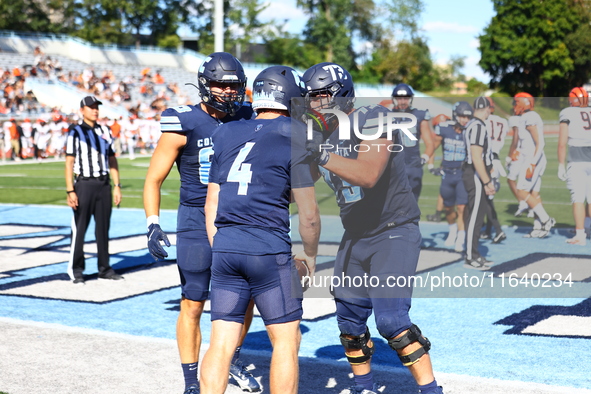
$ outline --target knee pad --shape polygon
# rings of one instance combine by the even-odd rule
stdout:
[[[346,337],[342,333],[340,336],[340,340],[343,346],[347,349],[363,350],[363,355],[357,356],[350,356],[346,351],[345,354],[348,360],[351,365],[359,365],[368,362],[371,358],[375,350],[373,344],[369,347],[370,335],[370,331],[366,326],[366,333],[351,339]]]
[[[404,366],[410,366],[417,362],[424,354],[427,354],[431,347],[431,343],[427,338],[423,336],[419,328],[413,324],[405,334],[397,338],[388,339],[388,343],[393,350],[397,351],[403,349],[413,343],[418,342],[421,346],[420,348],[406,355],[399,355],[400,360]]]

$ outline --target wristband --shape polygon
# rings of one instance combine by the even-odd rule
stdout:
[[[491,180],[483,185],[485,188],[488,184],[492,183],[492,178]]]
[[[73,193],[76,191],[74,190],[69,190],[71,191],[66,191],[67,194]]]
[[[120,183],[119,184],[115,184],[114,187],[118,187],[121,188],[122,186]]]
[[[152,224],[159,224],[159,216],[157,215],[152,215],[147,217],[147,227],[150,228],[148,227]]]

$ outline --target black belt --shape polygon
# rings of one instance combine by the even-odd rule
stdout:
[[[109,180],[109,175],[102,175],[98,177],[91,177],[77,176],[75,177],[76,181],[83,180],[97,180],[102,181]]]
[[[461,166],[459,167],[442,167],[443,172],[447,173],[454,174],[460,171],[462,171],[462,167]]]

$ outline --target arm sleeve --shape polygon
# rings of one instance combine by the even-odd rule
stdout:
[[[560,113],[559,118],[559,123],[566,123],[567,125],[570,124],[570,120],[568,116],[567,109],[563,109]]]
[[[69,156],[75,156],[76,154],[74,150],[75,148],[75,141],[77,138],[77,133],[75,128],[72,128],[69,132],[67,136],[66,143],[66,155]]]

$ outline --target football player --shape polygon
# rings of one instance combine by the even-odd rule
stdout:
[[[575,87],[570,91],[569,96],[570,107],[563,109],[560,114],[560,121],[558,151],[558,160],[559,164],[558,173],[559,179],[567,182],[567,186],[571,193],[571,199],[575,224],[575,236],[565,242],[575,245],[586,245],[585,222],[585,201],[591,202],[591,132],[591,110],[588,106],[589,98],[587,91],[581,87]],[[587,215],[591,217],[591,210],[587,204]]]
[[[525,128],[524,120],[519,116],[514,114],[508,118],[508,127],[513,133],[511,145],[510,146],[508,155],[505,160],[508,173],[507,178],[507,182],[511,191],[519,203],[518,208],[514,215],[518,217],[530,208],[525,201],[520,199],[517,187],[517,179],[523,166],[523,157],[520,153],[521,146],[525,146],[526,142],[530,140],[527,137],[529,133]],[[531,217],[533,217],[533,210],[531,213]]]
[[[493,156],[491,175],[497,191],[500,187],[499,176],[507,177],[507,174],[499,158],[499,154],[504,145],[506,135],[508,131],[508,123],[506,119],[500,116],[494,114],[495,108],[495,104],[491,97],[487,97],[490,105],[491,114],[485,122],[488,130],[488,134],[491,141],[491,148]],[[481,234],[481,238],[492,239],[494,243],[499,243],[506,239],[506,234],[501,230],[494,204],[491,200],[487,207],[487,213],[486,228],[485,232]],[[492,235],[492,227],[495,226],[495,235],[493,239]],[[494,200],[494,194],[490,199]]]
[[[402,142],[401,131],[376,135],[379,130],[387,130],[387,109],[380,105],[362,107],[354,110],[355,91],[351,75],[340,65],[332,63],[320,63],[308,69],[303,77],[308,92],[306,97],[312,117],[325,117],[323,122],[310,123],[322,126],[308,142],[308,147],[327,183],[335,192],[345,230],[335,262],[334,277],[358,278],[367,275],[379,280],[377,285],[356,287],[351,283],[334,287],[337,319],[340,332],[340,339],[353,372],[355,385],[348,392],[355,394],[376,394],[379,388],[373,380],[370,362],[375,349],[366,323],[373,310],[378,330],[415,378],[421,393],[443,393],[434,378],[429,352],[430,344],[409,316],[412,289],[408,287],[393,288],[385,285],[386,277],[408,277],[415,274],[420,251],[421,237],[418,225],[420,211],[409,184],[405,168],[405,156],[399,148]],[[350,139],[341,139],[336,124],[330,116],[336,110],[348,115],[352,127]]]
[[[556,222],[554,218],[550,217],[543,207],[540,191],[542,180],[542,176],[546,168],[547,160],[544,151],[545,142],[544,137],[544,126],[543,121],[538,113],[534,109],[534,99],[530,94],[523,92],[515,95],[513,103],[514,111],[515,115],[521,116],[526,131],[519,130],[519,138],[524,142],[520,147],[520,153],[523,157],[523,166],[521,169],[517,183],[518,194],[520,200],[524,200],[533,211],[535,216],[533,230],[524,237],[532,238],[543,238],[547,236]]]
[[[300,222],[299,228],[304,250],[296,258],[303,260],[314,272],[320,228],[320,218],[316,201],[308,154],[305,149],[305,131],[302,122],[292,122],[290,101],[294,97],[302,97],[304,90],[301,78],[294,69],[283,66],[273,66],[262,71],[253,82],[253,107],[257,114],[256,119],[243,122],[233,122],[220,126],[214,136],[215,150],[212,161],[205,209],[208,235],[213,251],[211,289],[211,314],[212,324],[210,346],[203,360],[201,387],[202,394],[223,394],[226,389],[230,364],[235,347],[239,342],[249,301],[253,298],[264,322],[273,346],[270,374],[270,392],[278,394],[296,394],[298,390],[298,352],[301,335],[299,325],[302,315],[302,291],[291,255],[291,242],[289,236],[289,205],[291,192],[298,207]],[[292,141],[299,141],[299,148],[292,150]]]
[[[453,104],[453,121],[449,120],[439,123],[435,128],[435,150],[441,145],[443,152],[443,160],[439,171],[433,171],[433,175],[441,175],[442,179],[439,193],[442,198],[447,220],[449,227],[449,232],[444,246],[453,246],[456,251],[461,253],[464,249],[465,237],[466,233],[463,219],[464,209],[468,201],[468,196],[462,178],[462,166],[466,156],[466,147],[463,132],[466,125],[474,113],[470,104],[464,101]]]
[[[160,243],[170,246],[168,239],[159,224],[160,192],[162,184],[176,162],[181,182],[177,226],[177,261],[181,283],[182,296],[177,324],[177,340],[185,382],[185,394],[195,394],[199,392],[199,384],[197,380],[197,366],[201,342],[200,318],[209,293],[211,257],[211,250],[206,233],[204,208],[213,148],[212,135],[220,124],[250,118],[254,115],[250,104],[243,105],[246,83],[246,77],[242,66],[236,58],[226,52],[216,52],[206,58],[198,70],[198,87],[202,102],[198,105],[185,105],[169,108],[162,113],[160,124],[162,134],[151,160],[144,187],[144,204],[148,229],[148,247],[154,259],[159,260],[169,256]],[[260,391],[259,384],[238,359],[239,346],[231,370],[232,376],[243,390]],[[243,334],[244,339],[252,318],[252,310],[245,323]]]
[[[404,134],[403,138],[404,152],[407,175],[414,195],[417,202],[420,195],[422,187],[423,165],[428,162],[434,151],[434,145],[430,123],[431,117],[428,110],[422,110],[412,107],[413,98],[415,94],[411,86],[403,83],[400,83],[394,87],[392,94],[393,108],[394,112],[405,112],[413,114],[417,119],[417,125],[408,130],[417,138],[413,140]],[[424,153],[421,155],[419,141],[421,138],[423,140],[425,147]]]

